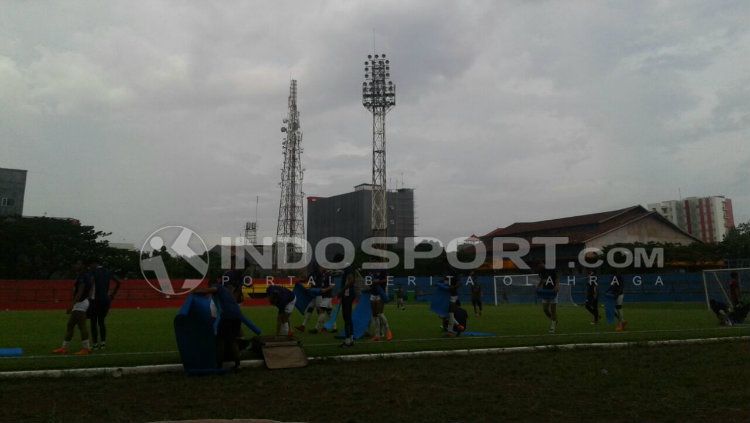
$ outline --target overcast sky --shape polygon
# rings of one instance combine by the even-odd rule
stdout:
[[[188,225],[213,244],[221,235],[240,236],[246,220],[253,219],[256,195],[260,196],[259,235],[275,235],[281,161],[281,120],[285,114],[290,76],[299,81],[305,194],[325,196],[346,192],[371,178],[371,118],[360,102],[363,62],[372,49],[390,56],[392,77],[397,86],[397,106],[387,117],[388,169],[391,186],[415,187],[417,234],[444,239],[488,231],[511,223],[595,212],[687,196],[726,195],[734,200],[736,220],[750,218],[750,2],[493,2],[398,1],[380,2],[94,2],[3,2],[0,18],[0,167],[29,169],[25,214],[74,217],[112,233],[111,241],[140,244],[149,233],[163,225]]]

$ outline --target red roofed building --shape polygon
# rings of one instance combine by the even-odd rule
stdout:
[[[624,243],[668,243],[686,245],[701,241],[678,227],[655,211],[649,211],[639,205],[616,210],[534,222],[518,222],[504,228],[500,228],[480,237],[490,252],[493,248],[493,239],[504,237],[524,239],[532,244],[530,259],[541,257],[543,252],[543,244],[539,243],[535,245],[531,240],[536,237],[569,237],[569,244],[557,247],[558,259],[570,260],[577,257],[583,248],[602,248],[610,245]],[[504,249],[513,251],[513,243],[507,243]]]

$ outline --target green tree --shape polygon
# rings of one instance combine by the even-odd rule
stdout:
[[[107,241],[101,239],[109,234],[95,229],[91,226],[82,225],[77,220],[40,217],[10,217],[0,220],[0,278],[9,279],[30,279],[34,278],[45,279],[56,277],[70,276],[70,269],[76,261],[91,256],[105,257],[109,249]]]
[[[723,241],[719,245],[720,250],[724,257],[728,259],[750,259],[750,222],[746,222],[741,224],[729,231],[729,232]]]

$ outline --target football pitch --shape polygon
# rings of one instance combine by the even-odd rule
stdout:
[[[445,338],[440,327],[440,320],[423,304],[408,304],[404,311],[388,304],[386,312],[395,337],[392,342],[374,342],[364,338],[352,348],[339,348],[340,341],[331,334],[298,334],[309,356],[395,352],[581,343],[591,343],[700,338],[749,335],[749,326],[719,327],[715,318],[702,304],[674,303],[626,304],[624,311],[628,326],[626,332],[614,332],[614,326],[602,321],[597,326],[590,323],[591,317],[582,306],[562,305],[558,308],[559,322],[557,334],[547,334],[548,324],[539,305],[513,305],[485,306],[482,317],[475,317],[471,310],[467,330],[491,333],[495,336]],[[172,323],[176,309],[113,309],[108,318],[108,340],[106,349],[84,357],[52,355],[51,350],[59,346],[64,333],[67,316],[63,311],[38,311],[0,312],[1,347],[22,347],[25,355],[17,358],[0,358],[0,371],[102,367],[120,367],[138,365],[180,363]],[[275,330],[275,309],[268,307],[248,307],[243,310],[267,335]],[[293,325],[301,324],[302,316],[295,311],[291,321]],[[70,348],[74,351],[81,345],[77,332]],[[339,319],[339,328],[344,323]]]
[[[312,362],[307,368],[271,371],[253,367],[222,376],[188,377],[181,373],[110,376],[10,379],[0,380],[0,421],[67,422],[143,422],[208,418],[264,418],[282,421],[334,422],[491,422],[503,421],[610,422],[655,421],[674,422],[709,421],[738,422],[750,420],[750,392],[745,385],[750,376],[750,345],[744,340],[708,344],[610,349],[551,350],[537,352],[345,362]],[[424,305],[409,305],[403,312],[389,305],[386,311],[396,336],[392,342],[361,341],[351,349],[341,349],[331,334],[301,334],[305,349],[310,356],[365,353],[602,342],[638,341],[741,336],[750,334],[748,326],[719,327],[715,318],[701,304],[627,304],[624,312],[630,328],[624,333],[607,324],[592,325],[583,307],[561,306],[559,332],[550,336],[540,305],[508,305],[486,307],[482,317],[469,316],[469,330],[496,333],[495,337],[443,338],[437,317]],[[0,359],[1,371],[175,363],[179,361],[172,328],[175,309],[114,310],[109,320],[108,349],[85,357],[53,356],[49,352],[59,344],[67,317],[62,311],[0,312],[1,345],[24,347],[24,357]],[[274,328],[275,310],[267,307],[248,308],[244,311],[266,332]],[[301,316],[295,313],[293,323],[300,324]]]

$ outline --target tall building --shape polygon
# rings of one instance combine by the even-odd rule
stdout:
[[[307,239],[314,248],[321,239],[328,237],[342,237],[351,241],[357,250],[361,249],[361,244],[363,240],[372,236],[371,218],[372,208],[372,192],[373,186],[369,184],[362,184],[355,186],[355,191],[330,197],[322,197],[308,196],[307,201]],[[414,190],[408,188],[387,191],[387,237],[398,237],[398,247],[402,249],[404,237],[414,237]],[[337,246],[331,246],[326,254],[330,260],[342,249]]]
[[[648,204],[647,208],[657,212],[686,232],[706,242],[715,243],[722,241],[727,234],[734,226],[732,203],[731,199],[721,196],[712,196],[708,197],[690,197],[683,200],[672,200]]]
[[[0,168],[0,216],[19,215],[23,215],[23,208],[25,192],[27,172],[26,170],[10,169]]]

